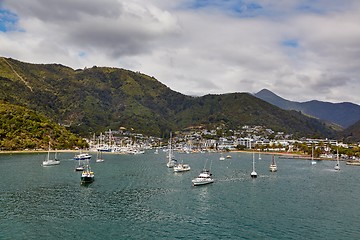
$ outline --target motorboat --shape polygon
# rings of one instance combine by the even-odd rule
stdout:
[[[192,180],[192,185],[195,186],[209,184],[214,182],[214,178],[213,180],[212,175],[210,171],[210,170],[203,169],[200,173],[196,178]]]
[[[176,172],[182,172],[189,171],[191,169],[189,164],[185,164],[182,163],[178,164],[173,167],[173,171]]]
[[[93,182],[94,180],[94,173],[91,169],[88,163],[85,167],[85,168],[81,175],[81,184],[88,184]]]
[[[75,155],[74,160],[90,160],[92,156],[93,155],[91,155],[87,153],[82,153]]]

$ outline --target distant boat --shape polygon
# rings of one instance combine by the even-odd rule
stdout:
[[[338,148],[337,151],[337,162],[334,168],[337,172],[338,171],[340,170],[340,164],[339,159]]]
[[[192,180],[192,185],[195,186],[209,184],[214,182],[214,178],[213,180],[211,170],[211,166],[209,170],[208,171],[205,167],[206,165],[206,162],[205,165],[203,169],[200,173],[196,178]]]
[[[90,160],[92,156],[90,154],[86,153],[82,153],[80,152],[79,154],[75,155],[74,160],[78,161],[78,166],[76,166],[75,171],[84,171],[85,167],[84,165],[84,161],[88,161]]]
[[[314,159],[314,149],[312,146],[312,154],[311,161],[311,165],[316,165],[317,164],[315,160]]]
[[[60,163],[61,162],[57,159],[56,155],[57,156],[56,152],[55,155],[54,159],[50,159],[50,152],[51,150],[50,141],[49,144],[47,158],[43,161],[42,166],[45,166],[43,167],[48,166],[59,165]]]
[[[77,155],[75,155],[74,160],[90,160],[92,156],[93,155],[91,155],[87,153],[81,153]]]
[[[172,147],[172,133],[170,133],[170,137],[168,147],[168,152],[167,156],[168,160],[167,165],[168,168],[173,168],[176,164],[177,162],[175,158],[174,157]]]
[[[221,155],[219,159],[221,161],[225,160],[225,158],[221,152]]]
[[[277,167],[274,156],[273,154],[272,159],[272,163],[270,165],[269,170],[272,172],[276,172],[277,171]]]
[[[182,163],[178,164],[173,167],[173,171],[176,172],[182,172],[189,171],[191,169],[189,164],[185,164]]]
[[[227,155],[226,158],[229,159],[233,157],[231,155]]]
[[[75,167],[75,171],[83,171],[84,169],[84,162],[83,164],[82,160],[78,160],[78,165]]]
[[[97,157],[96,161],[97,163],[102,162],[104,162],[104,159],[102,155],[102,151],[98,151],[97,153]]]
[[[257,174],[255,170],[255,157],[253,152],[253,168],[251,174],[250,173],[251,178],[257,178]]]
[[[346,160],[346,165],[360,166],[360,161],[358,160],[348,160],[347,162]]]
[[[159,154],[158,149],[156,149],[154,153],[155,154]]]
[[[81,184],[88,184],[93,182],[94,180],[94,173],[91,169],[89,164],[86,164],[85,168],[82,173],[81,176]]]
[[[261,160],[261,153],[259,151],[259,155],[258,160]]]

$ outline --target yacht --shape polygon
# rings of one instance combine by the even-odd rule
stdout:
[[[210,171],[205,169],[204,169],[200,172],[199,176],[192,180],[192,184],[193,186],[209,184],[214,182],[214,180]]]
[[[182,172],[189,171],[191,169],[189,164],[185,164],[182,163],[178,164],[173,167],[173,171],[176,172]]]
[[[74,160],[90,160],[92,156],[90,154],[86,153],[81,153],[76,155],[75,154]]]
[[[88,163],[85,167],[84,171],[82,172],[81,179],[81,184],[88,184],[93,182],[94,180],[94,173],[91,169]]]

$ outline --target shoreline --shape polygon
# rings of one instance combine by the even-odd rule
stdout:
[[[263,152],[247,150],[233,150],[235,151],[230,151],[226,153],[252,153],[266,155],[275,155],[283,159],[307,160],[311,160],[311,156],[306,154],[299,153],[277,152]],[[0,154],[31,154],[42,153],[46,153],[49,151],[47,150],[16,150],[12,151],[0,151]],[[80,151],[78,150],[71,150],[67,149],[69,150],[50,150],[50,153],[77,153]],[[314,158],[314,160],[319,160],[317,161],[325,160],[336,161],[336,159],[324,158]],[[105,152],[108,153],[117,154],[121,154],[123,153],[113,152]],[[95,151],[85,150],[82,152],[97,152]]]

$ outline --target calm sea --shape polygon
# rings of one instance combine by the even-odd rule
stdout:
[[[257,179],[250,179],[252,168],[252,154],[242,153],[231,153],[232,158],[219,162],[219,153],[189,154],[176,154],[177,159],[191,165],[191,171],[183,173],[174,173],[166,167],[165,153],[161,152],[157,155],[150,151],[141,155],[122,155],[104,154],[105,162],[97,163],[92,158],[91,166],[95,173],[95,182],[86,187],[80,185],[80,172],[73,172],[76,164],[71,153],[60,153],[61,165],[42,168],[41,163],[46,154],[0,154],[0,239],[177,239],[360,239],[360,167],[346,165],[342,161],[340,173],[333,170],[335,162],[329,161],[319,161],[315,167],[305,160],[277,159],[278,172],[270,173],[268,169],[271,161],[271,155],[262,155],[260,160],[256,157],[256,170],[259,176]],[[192,187],[191,180],[196,177],[206,162],[212,170],[215,182],[211,185]]]

